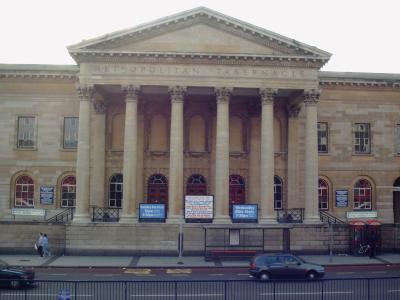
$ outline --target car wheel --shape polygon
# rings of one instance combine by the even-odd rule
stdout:
[[[310,279],[315,279],[317,276],[316,272],[312,271],[311,271],[307,273],[306,277]]]
[[[9,284],[12,289],[16,289],[20,287],[21,283],[19,279],[15,278],[13,278],[11,279]]]
[[[266,272],[262,272],[259,277],[261,281],[262,279],[263,281],[268,280],[270,277],[268,273]]]

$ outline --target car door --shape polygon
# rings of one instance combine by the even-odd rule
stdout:
[[[305,275],[305,271],[303,267],[302,268],[302,263],[295,257],[291,255],[286,255],[282,257],[284,265],[284,272],[283,277],[291,278],[295,278],[304,277]]]
[[[269,270],[272,277],[277,278],[281,278],[285,273],[285,266],[283,260],[281,256],[271,256],[270,259],[269,266]]]

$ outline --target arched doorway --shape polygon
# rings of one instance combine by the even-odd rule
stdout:
[[[394,223],[400,223],[400,177],[398,178],[397,178],[393,185],[393,207],[394,219]]]
[[[186,191],[186,195],[207,195],[207,187],[205,178],[202,175],[198,174],[193,174],[188,178],[187,182]]]
[[[148,180],[147,199],[147,203],[151,203],[156,204],[158,203],[165,204],[166,211],[168,211],[168,184],[167,180],[165,176],[161,174],[152,174]]]
[[[229,178],[229,210],[230,216],[232,213],[232,205],[237,204],[245,204],[245,183],[243,177],[239,175],[230,175]]]

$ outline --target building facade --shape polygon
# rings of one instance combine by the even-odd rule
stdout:
[[[400,222],[400,155],[400,74],[384,74],[325,72],[319,70],[331,58],[329,53],[205,8],[199,8],[80,43],[67,48],[78,65],[70,66],[28,65],[0,65],[0,181],[0,215],[2,220],[11,220],[14,208],[43,208],[49,216],[71,207],[76,208],[72,227],[92,223],[92,207],[122,209],[118,226],[133,224],[137,227],[157,228],[183,222],[184,195],[214,195],[214,224],[230,224],[231,204],[258,204],[258,224],[277,224],[277,211],[296,208],[304,209],[303,224],[320,224],[320,210],[345,221],[348,212],[374,212],[382,223]],[[166,224],[138,224],[139,203],[164,203],[167,211]]]

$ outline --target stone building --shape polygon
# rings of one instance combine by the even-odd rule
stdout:
[[[176,225],[183,221],[184,195],[214,195],[213,224],[231,224],[231,205],[236,204],[258,204],[258,223],[273,229],[280,211],[302,209],[301,225],[313,230],[321,225],[320,210],[346,222],[349,212],[370,213],[383,223],[400,222],[400,171],[400,74],[388,74],[325,72],[319,70],[330,59],[330,53],[205,8],[198,8],[132,28],[119,31],[73,45],[67,48],[78,65],[59,66],[49,65],[0,65],[0,216],[3,221],[12,220],[16,208],[45,209],[48,217],[73,207],[75,211],[73,221],[66,229],[66,249],[126,249],[145,250],[152,247],[172,249],[175,242]],[[165,203],[166,223],[139,223],[139,203]],[[104,223],[92,222],[94,207],[120,209],[118,222]],[[201,224],[187,224],[185,229],[191,233],[192,250],[202,248]],[[107,244],[111,235],[118,241]]]

